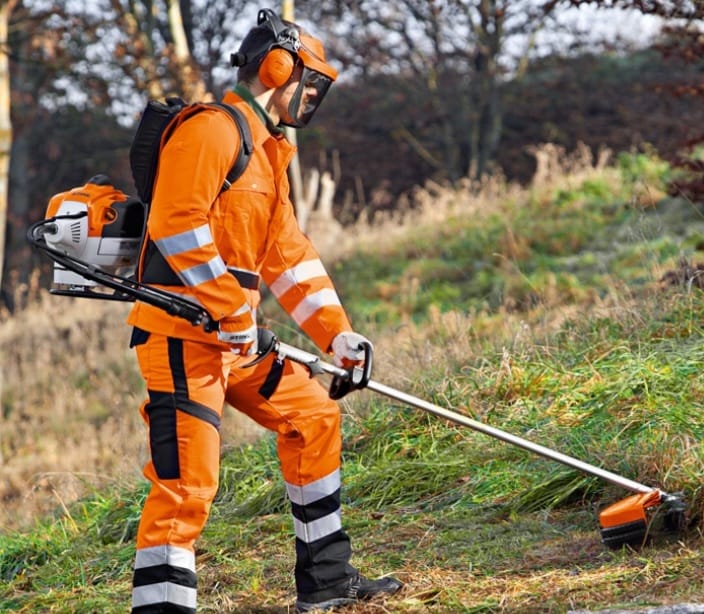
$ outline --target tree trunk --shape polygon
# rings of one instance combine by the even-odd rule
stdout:
[[[501,108],[498,84],[498,60],[504,35],[503,29],[504,12],[498,8],[495,0],[481,0],[478,5],[480,18],[477,34],[477,48],[475,58],[475,64],[477,84],[473,106],[475,111],[472,126],[470,167],[468,173],[471,178],[481,179],[487,171],[487,165],[495,154],[501,132]]]
[[[206,99],[206,91],[205,84],[192,58],[188,42],[188,38],[181,10],[181,2],[177,0],[168,0],[168,15],[169,27],[173,40],[175,60],[179,69],[179,78],[184,96],[187,101],[202,101]]]
[[[10,111],[11,106],[10,93],[10,78],[8,48],[8,33],[9,17],[16,0],[0,0],[0,39],[3,51],[0,55],[0,287],[2,287],[2,273],[4,266],[4,259],[6,238],[8,202],[9,170],[10,155],[12,142],[12,127]],[[2,423],[4,418],[3,391],[3,376],[0,370],[0,464],[3,463]]]
[[[302,231],[305,232],[308,217],[313,204],[306,201],[300,158],[297,153],[292,160],[289,167],[288,172],[291,189],[291,194],[296,213],[297,220]],[[281,13],[282,19],[289,21],[294,22],[294,0],[282,0],[282,6]],[[294,146],[297,145],[297,137],[295,129],[286,126],[285,133],[287,138]]]
[[[8,29],[9,17],[14,0],[0,0],[0,40],[3,46],[3,53],[0,53],[0,288],[2,284],[2,274],[4,266],[4,259],[6,239],[8,202],[9,166],[12,141],[12,128],[10,112],[10,80],[8,50]]]

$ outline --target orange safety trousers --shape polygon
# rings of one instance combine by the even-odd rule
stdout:
[[[295,577],[298,593],[308,593],[328,587],[356,573],[349,563],[351,551],[348,535],[342,530],[340,510],[340,468],[341,440],[339,407],[303,365],[271,355],[255,366],[241,368],[253,358],[236,356],[225,346],[167,337],[134,328],[132,340],[149,395],[139,410],[148,427],[150,458],[143,471],[152,486],[144,504],[138,530],[131,612],[142,614],[161,612],[195,613],[197,592],[194,545],[206,522],[218,487],[220,452],[219,427],[225,402],[277,434],[277,451],[293,517],[296,556]]]

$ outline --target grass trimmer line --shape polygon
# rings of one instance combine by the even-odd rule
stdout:
[[[597,477],[635,493],[603,510],[599,515],[602,541],[607,547],[616,548],[626,545],[636,547],[644,544],[649,533],[646,511],[661,504],[665,506],[665,526],[674,530],[684,528],[685,504],[679,495],[666,493],[490,426],[387,386],[371,379],[372,345],[365,346],[365,367],[347,370],[325,362],[316,355],[283,343],[269,329],[260,329],[259,356],[247,366],[251,366],[272,352],[306,366],[312,375],[327,374],[332,376],[329,393],[332,398],[339,399],[352,390],[365,388],[395,400]],[[102,221],[89,220],[89,213],[96,213],[84,203],[69,202],[60,213],[33,224],[27,231],[27,240],[55,263],[54,285],[49,292],[62,295],[129,301],[140,300],[210,331],[217,329],[217,324],[203,308],[179,296],[138,282],[131,276],[117,275],[117,265],[134,264],[138,234],[135,228],[116,233],[118,246],[124,251],[112,249],[107,257],[101,253],[101,246],[110,238]],[[114,291],[110,295],[95,288],[96,284]],[[105,218],[115,219],[115,213]]]

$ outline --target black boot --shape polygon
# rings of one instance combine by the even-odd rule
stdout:
[[[300,613],[318,610],[322,611],[331,610],[337,607],[352,604],[359,600],[367,600],[379,595],[390,595],[396,593],[404,585],[394,577],[383,577],[375,580],[367,579],[361,573],[346,579],[342,582],[322,590],[307,594],[299,594],[295,606],[296,612]]]

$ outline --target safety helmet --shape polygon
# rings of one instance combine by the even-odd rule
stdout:
[[[250,31],[243,41],[237,53],[231,55],[232,66],[241,67],[254,62],[258,63],[257,76],[266,88],[277,88],[286,84],[291,78],[297,65],[302,67],[302,73],[299,84],[289,103],[288,110],[288,118],[282,119],[281,124],[299,128],[306,126],[321,103],[333,81],[337,78],[337,70],[327,63],[322,42],[311,35],[301,32],[297,25],[282,21],[271,9],[263,9],[258,12],[257,26]]]

